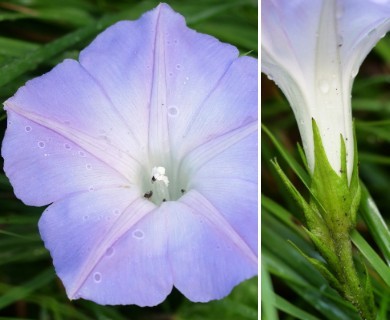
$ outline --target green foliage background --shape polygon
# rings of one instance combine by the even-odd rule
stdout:
[[[257,319],[257,279],[252,279],[241,284],[226,299],[205,304],[191,303],[175,290],[164,303],[154,308],[141,308],[134,306],[101,306],[86,300],[68,301],[60,281],[55,275],[51,259],[40,238],[37,227],[37,222],[44,208],[26,207],[13,194],[12,188],[3,172],[0,170],[0,320],[11,319],[111,319],[115,320],[134,319],[189,319]],[[157,5],[158,1],[114,0],[13,0],[0,2],[0,102],[3,102],[28,80],[47,72],[55,65],[66,58],[77,58],[79,53],[97,34],[116,21],[126,19],[137,19],[141,14]],[[243,54],[257,55],[257,0],[234,0],[228,1],[216,0],[180,1],[166,1],[177,11],[183,14],[191,27],[201,32],[213,35],[221,40],[237,46]],[[0,140],[2,140],[6,126],[6,114],[0,107]]]
[[[288,242],[289,240],[310,256],[321,259],[308,238],[302,230],[304,219],[302,213],[283,185],[269,161],[275,157],[301,192],[308,195],[307,191],[299,177],[303,171],[301,158],[296,145],[300,140],[298,129],[292,112],[285,98],[272,81],[262,75],[262,121],[270,131],[269,135],[263,130],[261,151],[262,159],[262,205],[261,209],[262,221],[262,319],[268,320],[285,319],[301,319],[305,320],[326,319],[359,319],[356,311],[337,294],[314,268]],[[364,62],[354,83],[352,95],[352,105],[355,121],[359,158],[359,167],[361,180],[367,188],[363,192],[358,217],[357,230],[351,236],[355,249],[355,257],[365,262],[374,289],[375,301],[378,308],[378,320],[390,319],[390,235],[388,227],[390,219],[390,203],[389,199],[390,175],[390,36],[386,35],[377,45]],[[274,142],[269,136],[275,137]]]

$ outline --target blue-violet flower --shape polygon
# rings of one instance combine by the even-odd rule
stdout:
[[[30,81],[4,104],[9,120],[2,148],[4,167],[18,197],[26,204],[37,206],[49,205],[39,222],[40,233],[53,258],[55,268],[71,299],[84,298],[103,304],[136,304],[142,306],[156,305],[165,299],[174,286],[192,301],[205,301],[224,297],[238,283],[257,274],[257,60],[250,57],[238,57],[237,49],[210,36],[198,33],[186,27],[184,19],[164,3],[135,21],[122,21],[108,28],[80,53],[79,61],[65,60],[48,73]]]

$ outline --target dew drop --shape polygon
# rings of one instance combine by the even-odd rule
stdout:
[[[93,278],[96,283],[100,283],[102,279],[101,273],[97,272],[95,273],[94,274]]]
[[[91,170],[92,168],[93,167],[89,164],[86,164],[86,168],[87,170]]]
[[[185,79],[187,81],[191,80],[189,79],[191,78],[187,76]]]
[[[81,151],[79,151],[79,155],[82,157],[85,157],[85,152]]]
[[[138,229],[136,229],[132,234],[134,238],[139,239],[143,239],[144,237],[144,232],[142,230]]]
[[[84,220],[88,220],[89,218],[89,216],[88,215],[84,215],[83,218]]]
[[[8,121],[8,124],[9,126],[12,125],[12,121]]]
[[[114,253],[114,249],[111,247],[107,249],[106,252],[106,256],[112,256]]]
[[[169,72],[169,76],[173,76],[173,73],[171,72]]]
[[[67,143],[64,144],[65,149],[70,150],[71,148],[71,146]]]
[[[44,148],[45,146],[45,142],[41,141],[38,142],[38,147],[40,148]]]
[[[320,91],[324,94],[327,94],[328,93],[330,88],[329,83],[327,80],[321,80],[319,83],[319,87]]]
[[[177,44],[178,42],[178,40],[176,39],[174,39],[174,43]]]
[[[168,115],[172,117],[173,117],[177,116],[179,112],[177,107],[175,106],[170,106],[168,109]]]
[[[118,209],[116,209],[112,212],[116,215],[119,215],[120,214],[120,210]]]
[[[29,126],[26,126],[25,129],[26,132],[29,132],[33,129]]]
[[[91,192],[95,190],[93,186],[90,186],[89,189],[90,193]]]
[[[177,64],[176,67],[177,70],[180,70],[182,66],[179,64]]]

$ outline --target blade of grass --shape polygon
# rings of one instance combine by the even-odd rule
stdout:
[[[265,266],[262,265],[261,270],[261,288],[262,310],[262,316],[267,320],[278,320],[278,314],[276,308],[276,297],[275,293],[273,289],[272,282],[269,274]]]
[[[373,238],[380,249],[388,265],[390,265],[390,232],[377,207],[374,201],[368,191],[363,182],[361,182],[361,200],[360,205],[359,212],[361,216],[364,220],[368,227]]]
[[[297,307],[291,303],[281,297],[277,295],[276,296],[276,307],[280,310],[296,318],[296,319],[315,320],[320,320],[320,319],[316,317]]]
[[[53,280],[55,276],[54,272],[52,268],[51,268],[44,271],[37,276],[31,280],[23,284],[23,286],[18,286],[11,289],[7,292],[0,296],[0,310],[16,301],[21,300],[35,291],[48,283]]]
[[[351,234],[351,238],[354,244],[368,261],[380,276],[386,284],[390,287],[390,269],[377,254],[360,234],[355,230]]]

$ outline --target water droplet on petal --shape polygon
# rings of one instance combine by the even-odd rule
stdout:
[[[144,237],[144,232],[142,230],[138,229],[134,230],[132,234],[134,238],[139,239],[143,239]]]
[[[84,215],[83,218],[84,220],[88,220],[89,218],[89,216],[88,215]]]
[[[179,112],[177,107],[175,106],[171,106],[169,107],[168,108],[168,115],[172,117],[173,117],[177,116]]]
[[[327,94],[328,93],[330,88],[329,83],[327,80],[321,80],[319,83],[319,87],[320,91],[324,94]]]
[[[25,129],[26,132],[29,132],[33,129],[29,126],[26,126]]]
[[[89,189],[90,192],[94,191],[94,187],[92,186],[90,186]]]
[[[97,272],[95,274],[94,272],[93,278],[96,283],[100,283],[102,279],[101,273]]]
[[[179,64],[177,64],[176,67],[177,70],[180,70],[182,66]]]
[[[118,209],[116,209],[112,212],[116,215],[119,215],[120,214],[120,210]]]
[[[45,142],[41,141],[38,142],[38,147],[40,148],[44,148],[45,146]]]
[[[93,167],[89,164],[86,164],[86,168],[87,170],[91,170],[92,168]]]
[[[71,146],[67,143],[64,144],[65,149],[70,150],[71,148]]]
[[[79,155],[82,157],[85,157],[85,152],[81,151],[79,151]]]
[[[114,254],[114,250],[111,246],[110,248],[108,248],[106,252],[106,256],[112,256]]]

